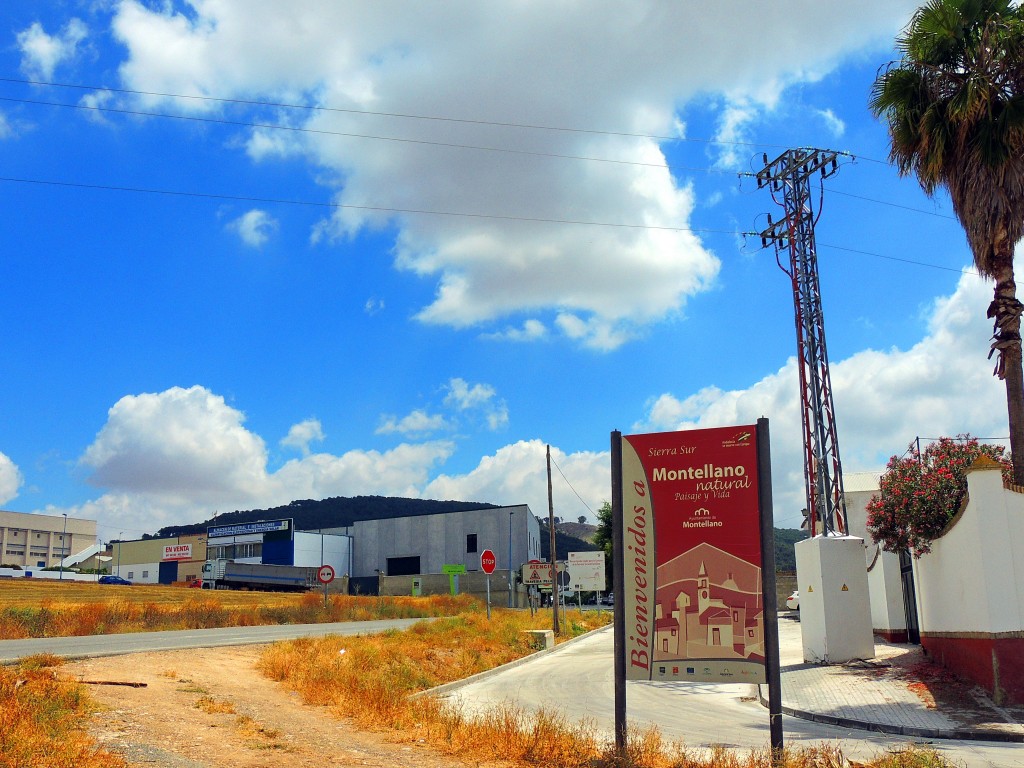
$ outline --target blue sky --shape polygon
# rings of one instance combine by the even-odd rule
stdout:
[[[633,3],[359,2],[250,0],[14,2],[0,8],[0,203],[4,210],[0,260],[0,504],[5,509],[96,518],[103,539],[299,499],[375,494],[519,504],[547,513],[545,446],[553,448],[555,514],[588,518],[609,495],[609,434],[771,421],[776,522],[795,528],[803,505],[792,302],[788,280],[754,236],[782,211],[748,174],[788,147],[817,146],[850,153],[822,193],[818,254],[841,451],[846,471],[879,470],[917,436],[1007,434],[1004,395],[988,360],[990,286],[969,271],[970,253],[945,197],[930,200],[888,165],[885,129],[866,110],[870,84],[916,4],[900,0],[842,3]]]

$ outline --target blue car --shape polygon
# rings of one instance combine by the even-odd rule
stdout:
[[[105,575],[98,578],[98,583],[101,584],[122,585],[131,586],[132,582],[116,575]]]

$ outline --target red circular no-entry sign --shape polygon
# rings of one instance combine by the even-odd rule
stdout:
[[[318,581],[324,584],[331,583],[335,577],[335,572],[332,566],[325,564],[320,567],[317,574]]]
[[[494,553],[490,549],[485,549],[480,556],[481,569],[487,574],[491,574],[495,570],[496,560]]]

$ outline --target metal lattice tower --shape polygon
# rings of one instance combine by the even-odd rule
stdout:
[[[810,191],[812,175],[819,174],[822,180],[838,171],[837,153],[818,149],[790,149],[771,162],[764,156],[765,167],[757,174],[758,188],[769,187],[776,201],[784,207],[785,219],[770,224],[761,234],[763,244],[773,241],[779,266],[791,278],[794,300],[803,432],[805,488],[809,523],[812,537],[822,531],[826,535],[846,532],[846,515],[841,466],[825,338],[814,234],[815,218]],[[789,267],[784,267],[780,255],[787,249],[789,253]]]

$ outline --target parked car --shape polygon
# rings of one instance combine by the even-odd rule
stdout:
[[[791,610],[799,610],[799,591],[794,591],[786,600],[786,606]]]
[[[202,580],[197,578],[192,580],[188,582],[188,588],[202,588]]]
[[[131,586],[132,582],[116,575],[105,575],[98,578],[98,583],[101,584],[120,585]]]
[[[614,605],[614,593],[610,592],[603,597],[602,602],[607,605]]]

